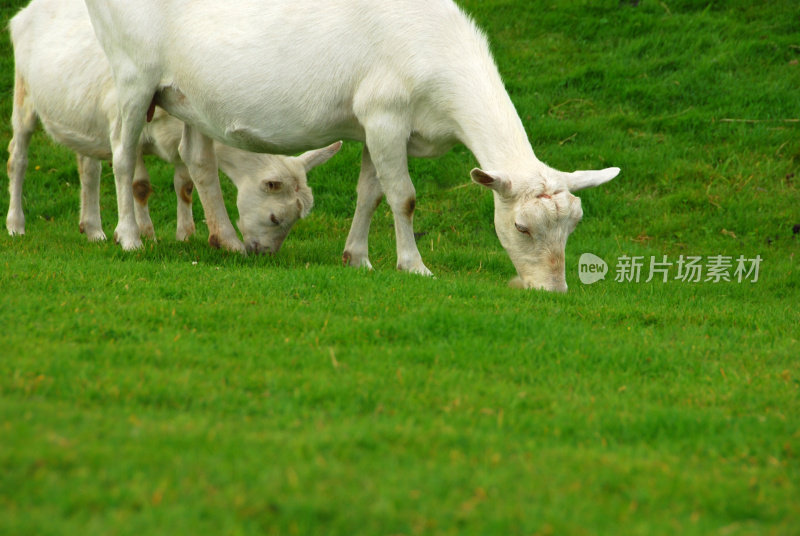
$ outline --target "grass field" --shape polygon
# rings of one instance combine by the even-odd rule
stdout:
[[[436,280],[396,272],[392,219],[385,203],[375,216],[370,243],[374,272],[344,269],[340,259],[354,206],[360,147],[353,143],[309,177],[317,202],[310,217],[298,223],[277,257],[243,257],[209,249],[200,204],[194,203],[199,233],[189,243],[174,242],[175,203],[169,166],[150,161],[155,190],[151,210],[159,241],[127,254],[112,243],[88,244],[78,230],[78,181],[74,157],[38,132],[33,141],[25,193],[27,235],[0,241],[0,535],[270,534],[495,534],[800,535],[800,272],[797,261],[800,221],[800,4],[792,0],[768,2],[462,0],[461,4],[489,34],[497,62],[539,158],[560,169],[621,167],[621,177],[599,189],[581,192],[585,217],[567,244],[567,295],[508,289],[514,270],[493,231],[491,194],[468,182],[475,159],[461,146],[439,160],[410,163],[419,198],[415,225],[423,258]],[[679,258],[699,255],[705,267],[717,255],[732,257],[731,281],[676,280]],[[0,145],[7,147],[14,71],[6,32],[0,43]],[[606,279],[588,286],[579,281],[578,258],[589,251],[609,265]],[[117,219],[113,180],[106,166],[101,194],[105,232],[110,236]],[[641,281],[615,281],[622,256],[643,258]],[[738,257],[762,259],[757,280],[734,277]],[[671,263],[668,281],[647,279],[651,256]],[[228,209],[235,221],[235,191],[225,180]],[[23,3],[0,6],[3,25]],[[4,181],[0,206],[9,204]]]

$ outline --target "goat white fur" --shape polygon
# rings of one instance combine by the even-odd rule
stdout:
[[[233,3],[214,0],[86,0],[97,36],[112,65],[122,107],[121,150],[114,158],[120,191],[130,190],[135,162],[135,143],[152,99],[187,124],[189,150],[184,158],[196,182],[210,154],[207,136],[249,150],[278,152],[293,151],[345,138],[364,142],[357,206],[343,256],[346,264],[369,267],[367,241],[370,219],[384,194],[394,214],[399,269],[430,275],[417,250],[412,225],[416,194],[407,170],[407,156],[438,156],[460,141],[472,151],[486,171],[472,170],[473,181],[494,191],[496,232],[518,271],[517,285],[565,292],[564,255],[566,239],[582,216],[580,201],[569,192],[604,183],[618,175],[619,168],[565,173],[550,168],[536,158],[521,122],[504,87],[483,34],[451,0],[297,0],[289,3],[272,0],[241,0]],[[130,193],[117,230],[125,248],[138,245]]]
[[[15,93],[12,116],[13,135],[9,150],[10,205],[6,223],[9,235],[25,234],[25,221],[22,205],[22,189],[27,163],[27,150],[38,118],[53,139],[76,152],[81,183],[80,229],[92,241],[106,239],[101,226],[99,202],[100,161],[112,157],[111,139],[118,117],[116,94],[109,64],[95,37],[83,0],[34,0],[11,20],[10,28],[16,63]],[[239,226],[250,249],[276,251],[298,217],[307,215],[313,204],[312,193],[306,182],[306,171],[336,153],[339,144],[295,158],[251,153],[218,143],[215,148],[218,164],[238,187]],[[178,155],[183,123],[157,109],[151,122],[144,127],[137,151],[134,178],[135,218],[142,235],[155,237],[146,201],[152,188],[141,154],[157,155],[175,166],[174,183],[178,204],[177,240],[185,240],[195,231],[191,204],[193,187],[188,171]]]

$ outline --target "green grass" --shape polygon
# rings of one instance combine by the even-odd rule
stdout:
[[[78,232],[78,183],[73,156],[40,133],[34,138],[25,193],[27,236],[0,239],[0,534],[526,534],[799,534],[800,519],[800,404],[798,254],[800,135],[800,105],[800,4],[786,0],[767,3],[678,1],[528,2],[520,0],[464,0],[462,4],[488,33],[502,74],[539,157],[560,169],[620,166],[623,174],[609,185],[581,193],[585,216],[567,245],[567,295],[507,289],[514,270],[493,232],[491,195],[467,182],[474,159],[463,147],[436,161],[413,161],[420,249],[436,280],[395,272],[394,234],[386,205],[376,213],[371,238],[372,273],[341,268],[340,258],[354,205],[359,148],[353,143],[309,177],[317,203],[309,219],[299,222],[277,257],[241,257],[209,249],[205,227],[186,245],[173,241],[175,211],[169,166],[150,161],[156,192],[150,207],[159,241],[127,254],[112,244],[88,244]],[[763,258],[758,282],[614,282],[618,256],[721,255]],[[13,66],[8,38],[4,34],[0,62],[0,116],[10,118]],[[607,279],[587,287],[578,280],[578,256],[595,252],[611,265]],[[116,222],[113,179],[105,167],[102,194],[104,226],[109,236]],[[235,220],[234,190],[226,181],[227,207]],[[4,120],[0,143],[6,146],[11,132]],[[0,8],[3,21],[22,4]]]

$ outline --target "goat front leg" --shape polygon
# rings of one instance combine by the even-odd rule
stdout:
[[[77,154],[77,161],[81,187],[80,196],[81,201],[79,226],[80,232],[85,234],[89,242],[106,241],[106,236],[102,229],[100,210],[100,194],[101,162],[93,158]]]
[[[177,218],[176,239],[179,241],[186,241],[195,233],[196,229],[193,218],[192,205],[194,184],[185,165],[178,163],[175,167],[173,182],[177,200]]]
[[[6,222],[7,232],[12,235],[25,235],[25,220],[22,203],[23,186],[28,162],[28,150],[31,138],[36,126],[37,118],[32,102],[28,97],[26,85],[21,76],[17,72],[15,80],[12,120],[13,135],[8,148],[9,156],[7,163],[7,169],[9,180],[9,207]]]
[[[343,258],[343,264],[355,267],[364,267],[371,270],[372,266],[368,257],[368,238],[371,220],[375,211],[381,202],[383,194],[374,165],[370,157],[368,149],[365,144],[362,154],[362,161],[357,190],[357,203],[352,223],[346,242]]]
[[[365,120],[366,141],[370,156],[375,168],[378,180],[393,213],[395,228],[397,252],[397,269],[428,276],[432,275],[431,271],[424,265],[417,247],[413,230],[413,216],[416,205],[415,190],[408,172],[407,161],[407,133],[399,125],[405,124],[402,115],[385,110],[374,110]]]
[[[149,174],[145,166],[142,156],[138,154],[134,173],[133,192],[135,201],[134,208],[136,221],[142,236],[155,240],[154,226],[149,213],[148,199],[152,193],[152,188]]]
[[[150,97],[136,92],[134,88],[127,92],[122,91],[123,87],[117,86],[121,108],[121,120],[115,124],[112,133],[113,164],[118,210],[118,223],[114,232],[114,239],[125,250],[134,250],[142,247],[139,228],[135,214],[135,204],[133,192],[133,181],[136,170],[139,138],[143,127],[145,115],[150,102]]]
[[[209,244],[214,247],[242,253],[246,252],[243,242],[239,239],[226,210],[221,190],[216,156],[213,146],[213,142],[199,131],[189,125],[185,125],[179,149],[181,158],[186,166],[194,183],[203,206],[209,231]]]

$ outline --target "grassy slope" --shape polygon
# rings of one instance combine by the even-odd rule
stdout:
[[[491,196],[475,187],[463,187],[475,160],[461,147],[437,161],[414,161],[421,252],[436,281],[395,273],[392,222],[385,205],[375,217],[371,242],[374,273],[344,270],[338,264],[353,206],[359,152],[353,144],[310,177],[317,201],[312,217],[299,223],[277,258],[240,258],[208,249],[205,228],[189,244],[176,244],[169,168],[154,162],[150,170],[158,190],[151,209],[160,241],[135,254],[124,254],[111,244],[87,244],[77,230],[78,191],[74,160],[40,134],[34,139],[26,195],[27,237],[0,236],[0,354],[0,533],[81,534],[201,533],[350,534],[474,533],[791,534],[800,522],[800,450],[796,238],[800,125],[778,120],[800,117],[800,9],[792,2],[707,4],[695,2],[555,2],[463,1],[490,36],[499,66],[540,158],[559,168],[621,166],[621,178],[601,189],[581,193],[586,217],[568,243],[568,295],[556,296],[504,288],[514,271],[493,233]],[[588,250],[612,262],[618,255],[761,255],[764,259],[759,283],[600,283],[585,287],[577,280],[577,257]],[[0,69],[0,115],[9,118],[13,67],[5,36]],[[104,171],[103,211],[107,235],[114,225],[113,180]],[[770,120],[758,123],[722,122],[724,118]]]

